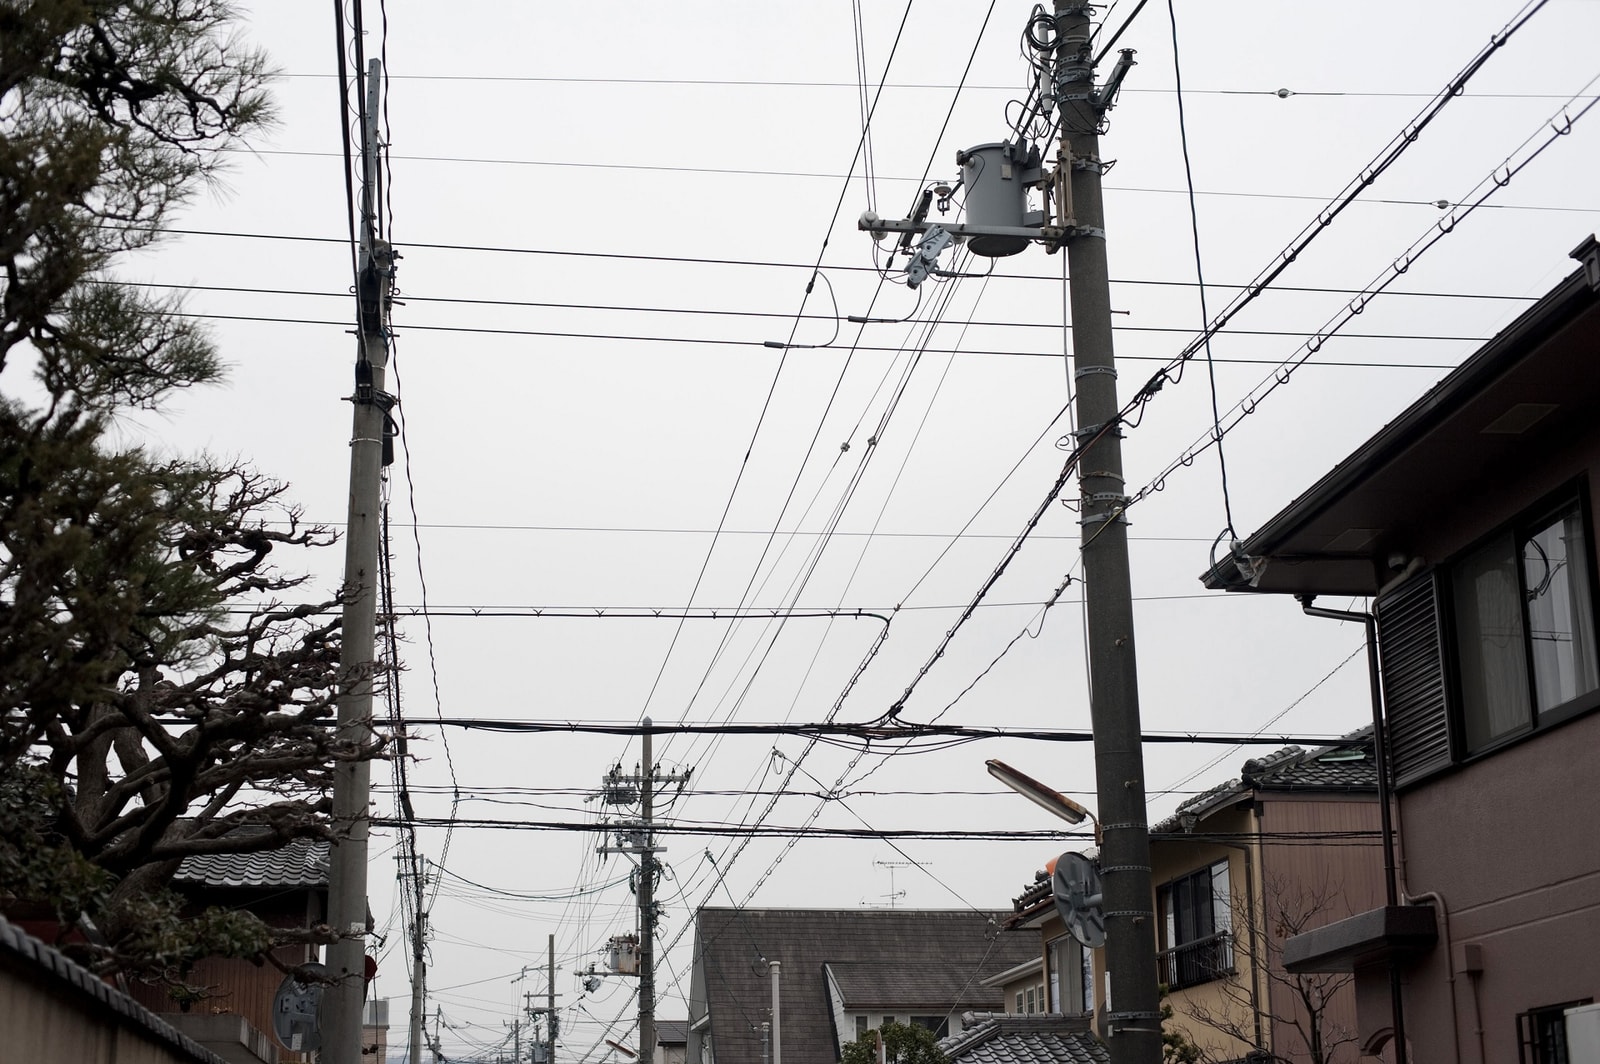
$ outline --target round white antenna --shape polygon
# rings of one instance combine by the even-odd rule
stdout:
[[[1077,853],[1064,853],[1057,858],[1052,881],[1052,890],[1056,909],[1071,935],[1085,947],[1092,949],[1103,947],[1106,938],[1102,901],[1102,887],[1100,877],[1092,862]]]

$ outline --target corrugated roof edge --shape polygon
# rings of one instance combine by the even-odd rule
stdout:
[[[122,1022],[141,1029],[184,1053],[196,1064],[227,1064],[225,1059],[203,1047],[127,995],[115,989],[56,949],[16,928],[0,916],[0,949],[25,964],[43,972],[79,995],[91,998],[107,1008],[112,1015]]]

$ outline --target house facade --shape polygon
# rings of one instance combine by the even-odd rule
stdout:
[[[307,928],[325,922],[328,875],[328,843],[318,840],[294,839],[277,849],[248,853],[227,853],[186,857],[172,880],[172,888],[184,896],[192,912],[213,906],[250,911],[275,928]],[[200,959],[186,977],[192,984],[206,988],[207,996],[189,1011],[180,1011],[161,988],[136,984],[129,991],[144,1005],[203,1042],[213,1042],[201,1032],[225,1029],[249,1048],[251,1055],[267,1064],[288,1064],[311,1059],[309,1054],[292,1052],[279,1044],[273,1034],[273,1001],[285,977],[278,967],[235,958],[213,957]],[[272,952],[278,963],[292,966],[318,960],[317,947],[309,945],[282,946]],[[366,1046],[386,1038],[387,1006],[382,1010],[385,1030],[369,1025],[366,1029]],[[377,1020],[376,1009],[367,1018]]]
[[[685,1057],[689,1064],[741,1064],[762,1059],[763,1024],[771,1024],[774,997],[772,962],[778,962],[778,1037],[784,1064],[835,1064],[846,1044],[887,1022],[922,1025],[940,1036],[960,1034],[962,1012],[1002,1012],[1004,991],[992,978],[1038,957],[1037,939],[1002,931],[1003,913],[983,914],[968,910],[865,909],[839,910],[707,908],[698,910]]]
[[[1151,849],[1158,922],[1158,971],[1174,1013],[1169,1023],[1215,1060],[1244,1060],[1263,1052],[1285,1061],[1353,1064],[1358,1059],[1355,992],[1347,977],[1286,972],[1281,952],[1288,936],[1368,909],[1383,898],[1376,767],[1369,726],[1330,746],[1308,751],[1293,746],[1243,762],[1239,777],[1184,802],[1171,817],[1153,827]]]
[[[1173,1012],[1166,1027],[1181,1033],[1212,1061],[1243,1061],[1266,1054],[1284,1061],[1356,1064],[1356,995],[1348,977],[1288,973],[1281,952],[1289,934],[1365,910],[1382,899],[1381,856],[1374,752],[1369,727],[1311,752],[1293,746],[1244,762],[1240,776],[1188,800],[1151,831],[1151,861],[1157,919],[1158,974]],[[1030,889],[1015,901],[1014,925],[1039,929],[1052,1010],[1073,1014],[1105,1012],[1108,1007],[1103,951],[1083,951],[1066,931],[1053,903],[1050,878],[1042,872]]]
[[[1600,474],[1600,247],[1591,236],[1573,253],[1583,266],[1542,299],[1202,578],[1212,588],[1293,596],[1364,596],[1373,602],[1389,775],[1394,793],[1396,900],[1289,939],[1284,954],[1291,971],[1351,973],[1356,983],[1362,1049],[1394,1060],[1401,1049],[1409,1062],[1569,1064],[1568,1013],[1600,998],[1600,786],[1595,785],[1600,736],[1600,661],[1596,652],[1596,481]]]

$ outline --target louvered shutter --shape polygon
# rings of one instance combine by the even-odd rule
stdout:
[[[1381,597],[1376,604],[1380,662],[1387,719],[1389,764],[1395,787],[1403,787],[1452,764],[1447,710],[1446,659],[1440,601],[1432,572],[1418,575]]]

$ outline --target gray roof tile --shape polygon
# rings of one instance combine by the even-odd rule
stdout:
[[[1012,1015],[996,1013],[969,1013],[963,1016],[963,1033],[941,1040],[939,1046],[953,1064],[1109,1064],[1108,1049],[1090,1032],[1087,1017],[1070,1017],[1054,1014]]]
[[[879,1012],[992,1008],[1001,1004],[998,989],[981,986],[981,979],[1017,965],[1042,952],[1036,932],[1011,933],[998,930],[1001,917],[964,910],[859,909],[836,910],[704,908],[697,913],[696,947],[711,1015],[711,1033],[719,1061],[759,1061],[761,1030],[771,998],[769,960],[781,961],[782,1050],[785,1064],[835,1064],[836,1043],[825,980],[825,965],[854,993],[872,998],[858,1007]],[[886,1001],[899,994],[916,1000]]]
[[[1242,766],[1240,778],[1222,783],[1180,804],[1173,815],[1152,828],[1153,832],[1168,833],[1182,830],[1182,821],[1187,817],[1202,817],[1217,809],[1257,792],[1318,790],[1348,792],[1377,791],[1377,776],[1372,747],[1372,725],[1367,725],[1342,737],[1335,742],[1308,752],[1297,746],[1286,746],[1264,757],[1248,759]]]
[[[322,888],[328,885],[329,844],[323,840],[293,839],[278,849],[244,853],[211,854],[191,856],[184,859],[174,879],[175,886],[253,889]]]

